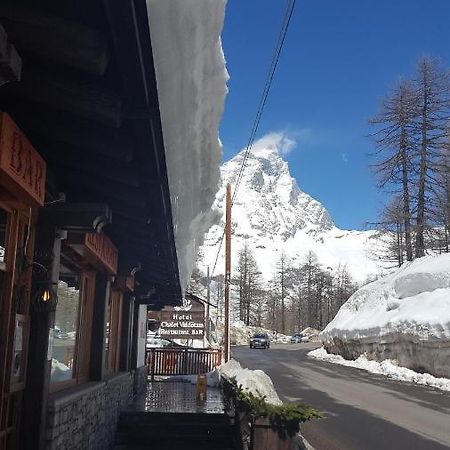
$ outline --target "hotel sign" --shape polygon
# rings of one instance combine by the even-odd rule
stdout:
[[[84,234],[70,234],[67,243],[71,247],[79,254],[85,258],[89,263],[101,271],[114,276],[117,272],[118,264],[118,251],[110,239],[103,233],[88,233]]]
[[[46,163],[38,153],[15,123],[7,113],[0,112],[0,179],[3,185],[14,195],[28,204],[31,203],[35,205],[43,206],[45,197]]]
[[[205,321],[204,306],[201,302],[193,301],[189,306],[177,307],[166,307],[160,311],[150,311],[147,318],[160,321],[159,335],[163,338],[170,339],[203,339],[205,335]]]

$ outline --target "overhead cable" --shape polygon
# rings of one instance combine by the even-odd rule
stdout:
[[[267,74],[265,83],[251,131],[250,135],[244,154],[238,175],[236,181],[232,198],[232,206],[236,199],[238,191],[245,169],[248,157],[253,145],[259,126],[263,111],[264,111],[274,76],[280,57],[293,12],[296,0],[288,0],[278,36],[277,42],[273,53],[271,63]],[[221,249],[225,234],[225,229],[219,243],[219,247],[211,274],[211,278],[213,277],[217,264]]]

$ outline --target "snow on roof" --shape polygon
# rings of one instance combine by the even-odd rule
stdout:
[[[415,335],[422,339],[450,339],[450,254],[423,257],[410,263],[406,263],[396,271],[389,275],[365,286],[352,295],[348,301],[343,305],[336,316],[320,335],[323,342],[336,337],[346,340],[368,338],[376,336],[381,336],[391,333],[403,333]]]
[[[221,43],[220,35],[223,25],[226,0],[147,0],[151,35],[166,156],[166,160],[181,286],[184,291],[188,284],[197,250],[205,233],[218,218],[218,214],[212,207],[220,177],[219,168],[221,156],[221,146],[218,136],[219,121],[223,112],[225,96],[227,92],[226,82],[228,78]]]

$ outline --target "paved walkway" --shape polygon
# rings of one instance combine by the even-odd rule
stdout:
[[[198,401],[196,397],[196,385],[187,382],[171,381],[156,381],[148,383],[146,393],[136,398],[133,404],[121,413],[116,436],[116,450],[148,450],[153,449],[176,450],[231,450],[235,449],[233,419],[226,414],[222,394],[218,388],[208,387],[205,401]]]

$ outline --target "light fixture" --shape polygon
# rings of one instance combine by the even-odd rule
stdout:
[[[54,282],[44,281],[38,281],[36,285],[35,293],[32,300],[32,307],[35,312],[50,312],[55,311],[58,302],[58,298],[56,292],[55,286],[58,284]]]
[[[42,292],[41,297],[41,298],[44,303],[49,301],[51,298],[51,294],[49,289],[47,288]]]

